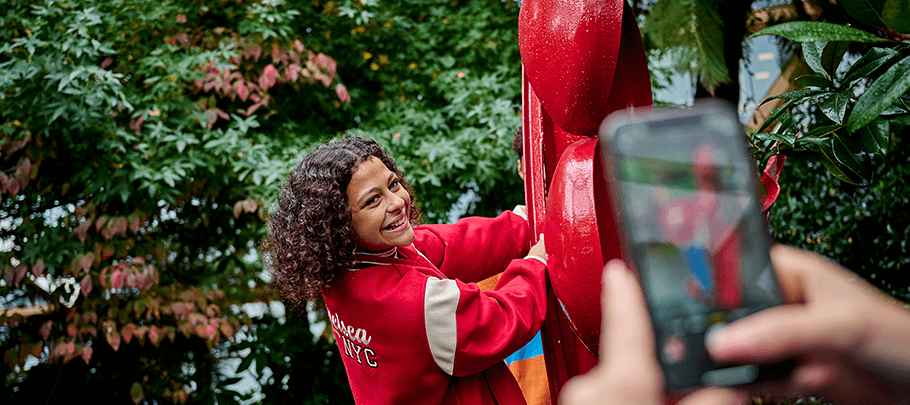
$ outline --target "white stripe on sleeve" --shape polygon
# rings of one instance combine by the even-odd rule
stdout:
[[[425,292],[425,323],[430,350],[438,366],[447,374],[452,375],[454,368],[454,360],[457,344],[456,311],[460,296],[460,292],[455,281],[447,279],[441,280],[431,276],[427,281]]]

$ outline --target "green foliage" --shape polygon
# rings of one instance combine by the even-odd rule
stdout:
[[[774,99],[787,99],[785,103],[774,110],[753,136],[753,142],[762,155],[762,161],[775,154],[806,156],[820,160],[832,175],[849,184],[868,186],[873,172],[871,156],[886,154],[892,136],[904,132],[910,115],[910,42],[894,39],[888,40],[858,29],[825,22],[793,22],[773,26],[755,35],[775,34],[803,44],[804,59],[813,73],[796,79],[806,88],[768,98],[765,102]],[[871,43],[862,56],[841,75],[837,71],[850,42]],[[794,106],[821,112],[804,121],[793,113]],[[775,124],[775,129],[765,132]]]
[[[687,72],[707,89],[713,90],[722,84],[730,82],[730,73],[726,66],[723,53],[724,25],[718,12],[719,0],[657,0],[650,8],[641,28],[646,47],[668,55],[676,62],[672,69],[677,72]]]
[[[454,204],[468,190],[476,196],[462,213],[492,215],[521,201],[521,190],[509,141],[520,122],[520,62],[517,43],[517,4],[499,1],[417,1],[382,5],[374,1],[255,0],[178,2],[143,0],[87,1],[16,0],[0,12],[0,273],[0,350],[4,355],[2,396],[15,403],[64,401],[75,392],[93,392],[101,402],[128,403],[351,402],[334,342],[309,335],[308,322],[271,315],[249,316],[244,304],[274,300],[256,252],[268,207],[288,170],[303,150],[334,136],[354,132],[376,137],[392,151],[416,188],[429,222],[446,222]],[[238,375],[252,378],[252,387],[237,386]]]
[[[839,1],[850,17],[864,19],[863,29],[824,22],[793,22],[773,26],[755,35],[774,34],[802,43],[802,57],[813,73],[796,79],[805,88],[769,98],[785,100],[751,137],[761,161],[777,153],[791,156],[780,180],[782,194],[770,213],[771,232],[777,241],[810,249],[828,256],[861,275],[883,290],[910,303],[907,244],[910,222],[907,180],[910,176],[910,128],[910,42],[903,27],[895,21],[896,12],[883,9],[886,2]],[[851,63],[842,63],[845,54],[853,54]]]

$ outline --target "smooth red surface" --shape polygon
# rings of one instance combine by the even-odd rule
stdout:
[[[615,220],[600,168],[595,136],[602,120],[611,112],[633,106],[651,105],[651,91],[647,60],[635,18],[623,0],[594,1],[544,0],[524,0],[519,18],[519,43],[523,61],[523,159],[526,176],[525,193],[530,223],[536,235],[544,231],[549,256],[548,269],[552,290],[548,302],[548,314],[542,332],[553,403],[557,400],[560,389],[569,378],[587,371],[596,364],[600,329],[600,299],[602,266],[606,260],[621,256]]]

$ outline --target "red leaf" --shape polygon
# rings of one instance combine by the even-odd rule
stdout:
[[[104,260],[111,258],[114,254],[116,250],[116,249],[113,245],[107,244],[109,245],[105,245],[102,249],[102,255],[101,255]]]
[[[157,326],[153,326],[149,329],[148,336],[149,340],[150,340],[153,345],[153,346],[158,347],[160,343],[163,338],[163,336],[159,331],[158,327]]]
[[[114,230],[123,236],[126,236],[126,232],[128,227],[128,221],[126,217],[121,216],[114,218]]]
[[[45,264],[43,260],[44,259],[38,259],[32,266],[31,271],[32,273],[36,278],[42,276],[45,270]]]
[[[101,229],[106,223],[110,217],[107,215],[102,215],[96,220],[95,225],[95,229],[96,231],[100,231]]]
[[[115,352],[118,351],[121,343],[121,339],[119,334],[115,333],[109,333],[111,334],[106,334],[106,339],[109,344]]]
[[[93,349],[92,346],[85,345],[82,349],[81,357],[86,362],[84,363],[89,364],[91,358],[93,353]]]
[[[19,181],[15,178],[10,178],[7,183],[7,190],[11,196],[16,196],[20,190],[20,185]]]
[[[301,41],[298,39],[299,40],[295,40],[293,45],[295,49],[299,52],[303,52],[304,51],[304,47]]]
[[[48,320],[40,327],[39,332],[41,335],[43,340],[47,340],[50,334],[53,323],[53,321],[52,320]]]
[[[15,177],[21,179],[29,179],[29,173],[31,169],[31,160],[27,157],[23,157],[18,163],[16,167],[16,172]]]
[[[133,337],[136,330],[137,330],[137,326],[131,323],[124,326],[121,330],[121,335],[123,336],[123,340],[128,344],[130,343]]]
[[[75,323],[68,323],[66,331],[67,331],[67,335],[73,337],[77,335],[78,329]]]
[[[95,257],[94,253],[90,252],[83,255],[80,261],[80,266],[83,271],[88,271],[91,267]]]
[[[133,264],[142,265],[146,265],[146,262],[144,258],[142,257],[133,257],[132,260],[131,260]]]
[[[81,242],[84,243],[87,235],[88,230],[92,224],[92,220],[90,219],[83,222],[75,229],[75,233]]]
[[[271,55],[273,59],[273,62],[278,62],[280,61],[281,53],[280,49],[277,45],[273,45],[271,49]]]
[[[261,56],[262,52],[262,48],[261,47],[257,45],[252,45],[249,49],[250,54],[253,59],[258,60]]]
[[[346,88],[343,84],[337,84],[335,87],[336,94],[339,98],[340,101],[344,103],[350,103],[351,99],[349,94]]]
[[[175,39],[181,44],[186,45],[189,41],[189,40],[186,33],[180,33],[175,35]]]
[[[26,265],[23,264],[18,266],[14,270],[13,285],[17,287],[19,286],[24,277],[27,272],[28,268]]]
[[[242,101],[246,101],[249,95],[249,91],[243,81],[237,81],[234,86],[234,88],[238,95]]]
[[[81,291],[82,295],[86,297],[88,296],[92,289],[92,281],[91,276],[87,274],[83,278],[80,283]]]
[[[233,336],[233,329],[231,325],[226,322],[225,322],[220,325],[221,334],[222,333],[225,337],[229,338]]]
[[[176,21],[179,23],[184,23],[188,20],[186,20],[186,16],[183,14],[178,14],[176,17]]]
[[[111,275],[111,288],[116,290],[122,288],[124,281],[124,272],[119,270],[114,270]]]
[[[9,177],[7,176],[5,172],[1,171],[0,172],[0,193],[5,192],[9,181]]]

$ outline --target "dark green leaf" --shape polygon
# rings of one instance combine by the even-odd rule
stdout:
[[[874,120],[859,131],[855,132],[854,136],[859,136],[865,152],[884,155],[887,151],[890,135],[890,126],[889,121],[880,118]]]
[[[253,361],[253,356],[249,355],[248,355],[242,358],[242,360],[238,366],[236,372],[238,374],[248,369],[252,363]]]
[[[762,35],[777,35],[796,42],[840,41],[859,42],[881,42],[886,40],[862,30],[855,28],[833,23],[809,21],[794,21],[775,25],[764,29],[752,35],[751,37]]]
[[[769,116],[758,130],[757,132],[762,132],[775,121],[777,121],[782,115],[786,114],[787,110],[798,102],[795,100],[789,100],[777,108],[773,109],[771,115]]]
[[[814,137],[823,135],[827,135],[842,127],[841,125],[827,125],[825,126],[818,126],[804,133],[804,137]]]
[[[803,75],[796,79],[797,82],[806,86],[813,86],[817,87],[826,88],[831,86],[834,84],[828,79],[820,76],[812,75]]]
[[[820,110],[829,118],[834,122],[839,125],[843,123],[843,119],[845,114],[848,101],[853,96],[852,89],[848,89],[836,93],[832,96],[820,104],[819,105]]]
[[[875,81],[857,101],[848,119],[848,131],[852,132],[867,124],[877,117],[891,105],[910,88],[910,54],[892,66]]]
[[[773,99],[779,99],[796,100],[799,104],[815,98],[820,98],[823,94],[832,92],[829,89],[807,88],[781,94],[769,97],[762,101],[762,105]]]
[[[869,0],[851,1],[846,1],[838,2],[850,16],[857,20],[873,26],[885,26],[885,22],[882,20],[881,11],[886,0]]]
[[[807,65],[819,76],[826,77],[826,73],[822,63],[822,54],[828,42],[824,41],[813,41],[811,42],[806,42],[802,44],[802,50],[804,59]]]
[[[842,82],[852,85],[852,82],[869,75],[899,55],[894,49],[881,47],[873,47],[868,51],[849,68]]]
[[[861,182],[860,177],[841,164],[835,157],[833,150],[833,138],[828,138],[826,142],[819,144],[821,153],[824,155],[823,164],[830,173],[839,179],[850,184],[857,185]]]
[[[764,141],[781,142],[793,147],[796,137],[796,136],[792,134],[786,134],[761,132],[753,135],[753,137],[759,140]]]
[[[910,2],[903,0],[887,0],[882,9],[882,18],[886,26],[892,30],[904,34],[910,34]]]
[[[833,153],[838,162],[855,174],[859,176],[861,182],[867,180],[869,171],[857,158],[857,155],[862,152],[860,144],[852,140],[848,140],[836,134],[833,138]]]
[[[829,42],[824,48],[821,58],[821,64],[828,78],[833,78],[836,71],[843,59],[844,54],[848,51],[850,44],[849,42],[835,41],[833,42]]]

